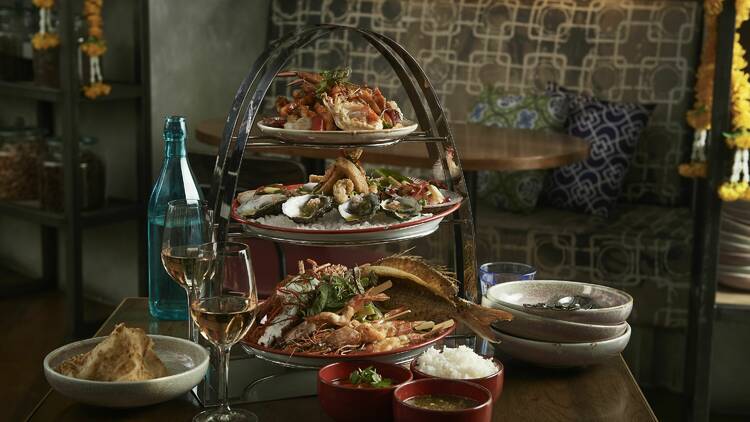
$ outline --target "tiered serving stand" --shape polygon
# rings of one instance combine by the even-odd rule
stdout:
[[[280,39],[271,44],[258,58],[238,90],[227,118],[213,175],[210,199],[219,228],[219,240],[227,239],[227,229],[231,219],[237,178],[246,148],[261,149],[270,147],[335,148],[342,149],[386,147],[399,142],[424,142],[428,156],[442,168],[443,181],[448,189],[468,198],[466,183],[447,119],[438,97],[426,75],[415,59],[399,44],[386,36],[364,29],[334,25],[318,25]],[[353,32],[363,37],[388,61],[407,93],[420,129],[405,137],[387,142],[335,142],[317,143],[313,140],[295,139],[266,135],[254,136],[250,134],[272,81],[285,66],[295,51],[308,45],[320,38],[342,31]],[[252,227],[245,229],[248,235],[285,243],[323,247],[357,246],[407,241],[431,235],[442,225],[451,225],[454,239],[453,266],[460,283],[460,293],[467,299],[477,302],[479,288],[476,275],[475,235],[471,209],[468,201],[463,201],[456,211],[446,216],[440,222],[422,230],[412,230],[400,235],[384,236],[377,234],[352,237],[331,235],[305,238],[259,231]],[[278,359],[243,345],[252,354],[277,365],[270,365],[258,359],[244,359],[251,362],[252,369],[232,368],[232,393],[238,393],[237,384],[244,385],[241,389],[242,400],[251,401],[314,394],[314,372],[310,370],[319,366],[319,362],[291,361]],[[215,378],[210,372],[206,382],[198,392],[205,404],[214,402],[211,385]],[[308,368],[308,371],[291,370],[283,367]],[[285,390],[280,394],[268,393],[275,388]],[[262,383],[264,387],[262,392],[253,389]],[[309,391],[310,379],[313,390]]]

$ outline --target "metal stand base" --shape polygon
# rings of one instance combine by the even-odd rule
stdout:
[[[240,350],[230,361],[230,369],[229,398],[230,404],[250,403],[309,396],[317,395],[317,370],[303,370],[286,368],[249,356]],[[218,406],[218,398],[217,393],[211,385],[219,385],[211,380],[211,376],[217,374],[216,368],[212,365],[205,381],[195,388],[194,392],[201,404],[205,407]]]

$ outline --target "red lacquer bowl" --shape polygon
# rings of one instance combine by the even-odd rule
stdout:
[[[348,361],[334,363],[321,368],[318,373],[318,398],[324,412],[338,422],[358,421],[371,422],[389,421],[393,420],[393,391],[400,385],[413,379],[410,371],[402,366],[386,363],[371,361]],[[360,388],[344,385],[336,385],[335,381],[341,379],[348,379],[350,374],[357,369],[363,369],[373,366],[377,372],[385,378],[389,378],[394,382],[390,387],[382,388]]]
[[[486,377],[473,379],[463,379],[460,381],[465,381],[480,385],[488,389],[492,394],[494,402],[500,397],[503,390],[504,380],[504,367],[500,361],[499,361],[493,357],[491,358],[499,370],[494,374]],[[410,369],[415,380],[420,379],[444,379],[442,378],[427,374],[420,371],[417,366],[417,359],[414,359],[411,364]]]
[[[492,408],[493,404],[492,395],[489,390],[480,385],[464,381],[435,378],[429,378],[412,381],[401,385],[394,391],[393,409],[395,422],[490,422],[492,417]],[[452,395],[464,397],[477,401],[479,405],[467,409],[448,411],[430,410],[421,408],[405,403],[408,399],[423,395]]]

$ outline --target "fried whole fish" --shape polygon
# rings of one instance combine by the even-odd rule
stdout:
[[[403,306],[411,310],[409,319],[440,321],[452,318],[460,321],[482,337],[493,342],[497,341],[490,325],[497,320],[509,321],[513,318],[510,313],[477,305],[458,296],[458,283],[451,273],[429,264],[421,258],[409,256],[392,256],[362,267],[363,273],[375,273],[381,281],[391,280],[394,284],[388,291],[389,300],[381,304],[391,310]]]

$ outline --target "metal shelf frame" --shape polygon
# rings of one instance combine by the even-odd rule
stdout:
[[[74,19],[78,3],[68,0],[59,1],[60,65],[60,88],[52,88],[37,86],[30,82],[16,82],[0,81],[0,96],[37,100],[37,124],[55,133],[55,114],[60,113],[61,130],[58,134],[63,142],[62,160],[63,164],[64,212],[60,213],[45,211],[31,205],[20,202],[0,201],[0,214],[41,224],[42,282],[49,287],[57,285],[59,258],[65,259],[66,314],[69,337],[76,338],[83,336],[87,327],[84,319],[82,230],[88,227],[136,219],[138,226],[138,288],[141,295],[147,292],[146,253],[146,218],[145,209],[151,184],[150,123],[149,68],[148,0],[134,1],[134,67],[135,81],[126,83],[112,82],[112,92],[107,96],[91,100],[82,96],[77,69],[78,43],[74,28]],[[70,170],[79,168],[78,149],[80,104],[118,101],[119,100],[134,101],[136,120],[136,200],[110,200],[108,205],[99,210],[81,211],[81,193],[80,172]],[[65,255],[61,257],[58,252],[59,233],[64,233],[66,241]]]
[[[264,99],[273,80],[291,58],[293,52],[308,45],[321,38],[342,31],[354,32],[364,38],[386,58],[406,91],[414,109],[421,131],[405,138],[400,142],[424,142],[426,151],[432,162],[441,164],[444,182],[448,188],[468,198],[467,185],[445,112],[429,80],[416,60],[400,45],[390,38],[369,30],[337,25],[317,25],[275,41],[260,55],[239,87],[227,117],[213,174],[209,201],[214,211],[215,221],[219,224],[218,239],[225,239],[230,222],[231,207],[234,199],[238,176],[244,153],[247,148],[290,146],[305,148],[331,148],[336,149],[361,148],[365,145],[321,145],[284,141],[280,139],[266,136],[250,136],[251,130],[255,124]],[[467,299],[477,302],[480,297],[476,270],[475,232],[470,201],[464,201],[459,209],[442,221],[451,226],[455,242],[453,264],[459,282],[460,294]],[[199,388],[199,395],[206,403],[211,401],[211,387],[202,383]],[[448,147],[454,151],[453,163],[460,171],[453,177],[450,171]],[[391,240],[389,244],[413,239]],[[374,242],[364,241],[355,245],[366,245]],[[419,237],[429,236],[431,232]]]
[[[258,58],[239,87],[227,117],[213,175],[210,201],[219,225],[219,237],[223,238],[230,220],[231,205],[234,199],[238,173],[246,147],[285,146],[340,148],[359,148],[363,145],[319,145],[279,142],[257,142],[270,137],[249,136],[272,81],[288,62],[293,52],[310,44],[320,38],[341,31],[353,32],[363,37],[387,59],[407,93],[422,131],[408,138],[408,142],[418,141],[425,142],[427,155],[435,162],[442,164],[445,185],[468,198],[466,182],[460,163],[459,152],[455,152],[454,162],[460,171],[458,177],[450,177],[447,148],[456,149],[444,110],[432,85],[416,60],[400,45],[393,40],[376,32],[352,27],[325,24],[311,27],[273,42]],[[454,267],[460,282],[460,293],[468,299],[476,302],[479,298],[479,288],[476,275],[475,236],[470,200],[465,202],[449,219],[454,219],[457,212],[459,222],[453,225],[455,242]]]
[[[731,80],[736,10],[734,0],[724,0],[722,11],[718,18],[713,90],[713,101],[710,140],[707,146],[707,152],[709,165],[707,178],[697,180],[694,198],[694,239],[692,259],[692,280],[690,288],[687,345],[684,391],[688,401],[689,421],[708,422],[711,414],[711,368],[713,327],[716,319],[723,318],[750,323],[750,302],[733,303],[720,294],[717,283],[718,249],[722,202],[717,195],[718,188],[724,180],[731,153],[725,146],[723,133],[731,130],[730,118]]]

